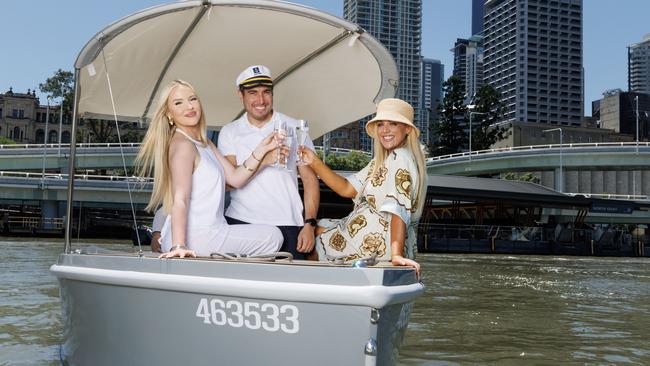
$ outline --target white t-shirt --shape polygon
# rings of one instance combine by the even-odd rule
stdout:
[[[283,167],[271,166],[261,169],[244,187],[230,191],[231,201],[225,215],[232,218],[254,224],[268,224],[278,226],[303,226],[303,206],[298,189],[296,159],[297,161],[297,141],[294,133],[287,165],[291,172]],[[273,132],[275,119],[281,119],[287,123],[287,127],[295,129],[298,125],[298,121],[281,113],[274,111],[273,117],[261,128],[256,127],[249,122],[246,113],[238,119],[224,126],[219,133],[218,147],[223,156],[235,156],[238,166],[246,160],[261,141]],[[305,144],[310,149],[315,149],[309,136]]]

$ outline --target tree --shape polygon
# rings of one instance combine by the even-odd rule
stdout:
[[[443,83],[444,98],[442,102],[437,108],[439,119],[431,124],[430,128],[433,133],[430,144],[428,148],[430,155],[442,155],[456,153],[461,151],[463,147],[467,145],[467,137],[462,127],[467,124],[467,109],[464,103],[464,88],[459,77],[455,76],[451,76],[448,80]]]
[[[77,140],[82,142],[97,143],[115,143],[119,142],[117,134],[116,125],[114,120],[105,120],[86,118],[81,121],[85,131],[78,131]],[[137,128],[134,123],[118,121],[119,125],[119,132],[122,143],[133,142],[141,142],[144,132],[143,130]]]
[[[16,144],[16,142],[15,141],[3,136],[0,136],[0,145],[5,145]]]
[[[531,172],[524,173],[520,174],[513,172],[507,172],[502,178],[502,179],[507,180],[512,180],[530,182],[534,183],[539,184],[541,183],[541,179],[533,173]]]
[[[74,100],[74,75],[72,72],[59,69],[54,74],[43,83],[39,85],[40,91],[53,98],[62,98],[63,102],[63,114],[68,117],[71,116]],[[90,142],[118,142],[116,134],[115,122],[112,120],[86,118],[79,122],[84,126],[85,131],[78,130],[77,137],[77,141]],[[122,142],[139,142],[141,139],[141,133],[129,122],[119,122],[120,130],[120,134],[122,137]]]
[[[320,150],[318,154],[322,161],[333,170],[354,171],[358,171],[365,167],[369,163],[370,159],[368,155],[361,152],[353,151],[346,155],[337,155],[333,153],[328,154],[327,157],[323,158],[323,154]]]
[[[506,109],[501,99],[501,94],[493,87],[487,84],[480,87],[476,94],[475,101],[476,108],[472,112],[479,112],[472,116],[472,150],[483,150],[488,149],[499,140],[503,139],[508,128],[503,126],[496,125],[503,115]]]
[[[73,85],[74,87],[74,76],[72,72],[59,69],[55,72],[53,76],[49,78],[43,83],[39,84],[40,91],[53,98],[63,98],[63,108],[64,114],[68,116],[71,114],[74,95]]]

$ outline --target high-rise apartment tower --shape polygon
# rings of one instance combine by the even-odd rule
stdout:
[[[420,105],[421,61],[421,34],[422,0],[344,0],[344,8],[343,15],[345,19],[358,24],[381,42],[390,52],[396,61],[400,78],[397,93],[397,97],[409,102],[415,109],[415,122],[421,130],[423,136],[428,136],[428,126],[419,110]],[[360,147],[365,150],[371,150],[371,139],[364,133],[360,133],[361,141]],[[367,120],[362,120],[362,125]]]
[[[482,33],[483,31],[484,6],[486,0],[472,0],[472,24],[471,28],[472,32],[472,35],[477,35]]]
[[[485,4],[484,33],[484,82],[491,85],[501,92],[503,101],[508,109],[503,120],[579,126],[583,115],[582,19],[582,0],[487,0]]]
[[[628,47],[628,90],[634,92],[650,94],[650,34],[646,34],[641,42],[632,45]]]
[[[437,120],[437,108],[442,99],[442,94],[443,90],[442,85],[444,81],[444,65],[438,60],[423,58],[422,63],[421,107],[420,109],[426,123],[429,124],[433,121]],[[427,136],[423,141],[428,142],[430,136]]]

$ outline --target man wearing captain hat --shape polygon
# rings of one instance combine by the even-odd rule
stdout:
[[[287,169],[271,166],[260,170],[244,187],[231,191],[231,202],[225,214],[228,224],[241,224],[245,223],[266,224],[277,226],[283,232],[284,242],[280,250],[290,252],[298,259],[304,259],[306,254],[314,249],[314,232],[320,197],[318,178],[310,168],[303,165],[296,167],[297,143],[294,139],[291,145],[287,159]],[[273,81],[271,72],[265,65],[252,65],[243,70],[236,79],[237,92],[246,112],[239,118],[223,127],[219,133],[218,148],[234,165],[239,165],[246,159],[261,140],[273,132],[275,120],[285,121],[288,129],[295,129],[300,122],[273,109]],[[304,200],[300,198],[296,172],[299,173],[303,184]],[[309,137],[304,145],[313,150],[313,142]]]

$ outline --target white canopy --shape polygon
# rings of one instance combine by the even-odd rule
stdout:
[[[155,110],[160,89],[170,81],[180,78],[193,84],[202,100],[208,124],[218,128],[242,114],[242,105],[236,94],[235,78],[246,66],[263,63],[272,70],[274,81],[274,108],[296,118],[310,120],[312,138],[373,113],[378,100],[396,95],[398,72],[392,56],[378,41],[354,24],[311,8],[283,2],[263,0],[250,1],[191,0],[154,7],[123,18],[98,33],[82,50],[75,64],[79,72],[79,100],[78,113],[83,117],[113,116],[113,112],[108,84],[109,77],[117,114],[121,119],[148,120]]]

